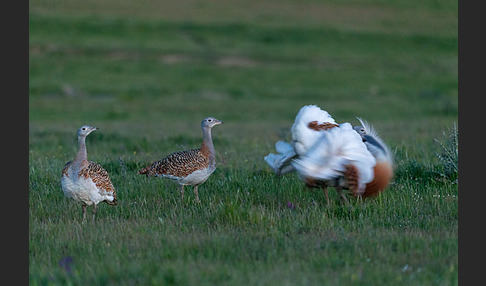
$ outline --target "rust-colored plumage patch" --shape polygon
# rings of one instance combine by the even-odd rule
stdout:
[[[62,170],[62,176],[69,177],[68,172],[69,166],[70,168],[71,161],[70,161],[68,162],[67,162]]]
[[[346,188],[350,190],[352,194],[356,195],[358,194],[359,186],[359,173],[357,167],[353,165],[347,165],[345,170],[344,172],[344,176],[346,183]]]
[[[209,166],[210,161],[207,150],[195,149],[189,150],[176,152],[169,155],[163,159],[158,161],[153,162],[152,164],[138,171],[138,174],[145,174],[149,177],[164,175],[169,175],[183,178],[194,172],[194,171],[206,168]]]
[[[361,195],[364,197],[370,197],[378,195],[382,191],[388,186],[393,176],[393,169],[390,163],[386,161],[381,162],[377,162],[374,168],[374,180],[369,183],[366,186],[365,192]]]
[[[312,188],[318,188],[323,186],[324,184],[325,186],[325,182],[319,181],[319,180],[308,177],[305,177],[304,179],[304,183],[305,183],[307,187]]]
[[[114,187],[112,183],[106,170],[102,168],[99,164],[93,162],[89,162],[88,166],[80,171],[78,175],[83,177],[87,179],[90,178],[94,182],[97,187],[105,192],[113,194],[114,200],[112,201],[105,201],[107,204],[115,206],[117,205],[116,194]],[[64,175],[64,169],[63,172]]]
[[[335,127],[340,127],[338,126],[340,125],[327,122],[321,123],[323,124],[318,124],[318,121],[312,121],[308,123],[308,128],[309,128],[316,131],[327,130],[328,130]]]

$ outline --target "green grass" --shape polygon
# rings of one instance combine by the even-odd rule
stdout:
[[[178,1],[176,5],[147,0],[136,4],[129,1],[73,1],[57,2],[36,0],[29,3],[29,280],[32,285],[70,284],[109,285],[404,285],[458,285],[458,204],[457,165],[449,155],[457,155],[457,140],[448,142],[447,132],[456,126],[458,110],[457,3],[452,1],[324,1]],[[372,123],[395,154],[396,168],[393,184],[380,196],[370,200],[351,202],[351,209],[340,205],[337,193],[330,191],[332,205],[326,208],[323,192],[307,189],[294,173],[277,179],[262,159],[273,150],[276,139],[290,140],[289,129],[301,105],[316,104],[330,112],[337,121],[357,124],[356,115]],[[60,186],[61,167],[77,153],[75,130],[85,123],[101,128],[87,138],[88,158],[101,164],[110,174],[118,195],[119,206],[99,205],[96,225],[81,224],[81,206],[63,196]],[[198,147],[201,141],[200,120],[211,115],[226,122],[212,130],[217,156],[217,170],[199,189],[201,204],[196,204],[190,187],[182,204],[175,183],[136,175],[137,169],[176,150]]]

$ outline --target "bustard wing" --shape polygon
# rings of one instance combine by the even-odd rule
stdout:
[[[103,195],[111,194],[113,197],[113,201],[109,201],[105,200],[105,202],[116,207],[117,203],[116,196],[116,192],[107,171],[99,164],[93,162],[89,162],[88,167],[84,168],[79,172],[79,176],[82,176],[87,179],[91,179],[95,184],[99,190],[100,194]]]
[[[291,160],[295,158],[296,154],[294,149],[292,145],[286,142],[278,140],[275,145],[277,154],[271,153],[264,157],[264,159],[267,163],[277,175],[282,175],[290,172],[295,170],[291,164],[290,165]]]
[[[66,176],[67,178],[68,174],[68,170],[70,166],[71,162],[72,161],[70,161],[66,163],[62,170],[62,176]]]
[[[183,178],[197,170],[203,169],[209,167],[210,159],[202,153],[200,149],[194,149],[192,150],[187,150],[183,151],[175,152],[169,155],[163,159],[154,162],[150,165],[138,171],[139,174],[145,174],[148,176],[162,176]]]

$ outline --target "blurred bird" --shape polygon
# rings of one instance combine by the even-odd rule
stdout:
[[[115,206],[117,205],[116,193],[107,171],[98,164],[87,160],[86,137],[93,131],[98,129],[97,127],[87,126],[83,126],[78,129],[77,133],[79,149],[77,154],[74,160],[67,162],[62,170],[61,181],[61,186],[65,196],[74,200],[82,203],[83,217],[83,223],[86,218],[86,209],[88,205],[93,205],[92,214],[92,219],[94,223],[96,212],[97,204],[101,202],[105,202],[110,205]]]
[[[366,121],[360,118],[356,118],[361,122],[361,126],[354,126],[353,128],[361,137],[368,150],[372,154],[376,161],[376,164],[374,168],[374,177],[372,181],[367,184],[365,190],[361,195],[363,197],[369,197],[378,195],[381,192],[388,186],[393,176],[394,168],[394,162],[392,153],[389,148],[378,135],[375,129]]]
[[[347,199],[342,190],[349,190],[352,195],[360,197],[374,196],[386,188],[390,181],[393,173],[393,165],[392,154],[386,145],[378,136],[375,130],[366,122],[358,118],[362,126],[352,127],[350,123],[337,124],[329,113],[314,105],[307,105],[301,108],[291,129],[292,139],[292,144],[281,141],[276,142],[277,154],[271,153],[264,157],[267,163],[278,176],[297,170],[301,179],[310,187],[318,187],[323,188],[328,205],[329,203],[327,188],[331,186],[337,190],[343,200],[347,203]]]
[[[344,189],[348,190],[355,195],[361,195],[365,190],[366,184],[372,181],[374,175],[373,171],[376,161],[367,148],[359,134],[353,130],[351,124],[347,123],[343,123],[337,128],[333,128],[323,133],[306,153],[297,159],[293,159],[291,163],[298,172],[301,179],[310,187],[321,187],[325,194],[327,203],[329,206],[329,200],[327,187],[334,187],[338,192],[343,200],[347,203],[348,201],[345,195],[342,191]]]
[[[175,182],[180,185],[181,201],[184,197],[184,186],[189,185],[193,186],[194,193],[196,197],[196,201],[199,201],[198,192],[198,186],[205,182],[216,169],[215,151],[211,134],[211,128],[216,125],[224,123],[213,117],[207,117],[202,120],[201,125],[203,133],[203,139],[201,147],[197,149],[175,152],[158,161],[154,162],[148,166],[139,170],[137,174],[144,174],[148,177],[160,177],[167,178]]]

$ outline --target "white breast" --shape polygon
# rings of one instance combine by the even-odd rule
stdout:
[[[82,202],[88,205],[97,204],[102,201],[107,200],[112,201],[113,199],[112,194],[100,191],[94,182],[89,178],[79,177],[75,174],[70,173],[69,176],[62,175],[61,180],[61,186],[65,196],[79,202]]]

